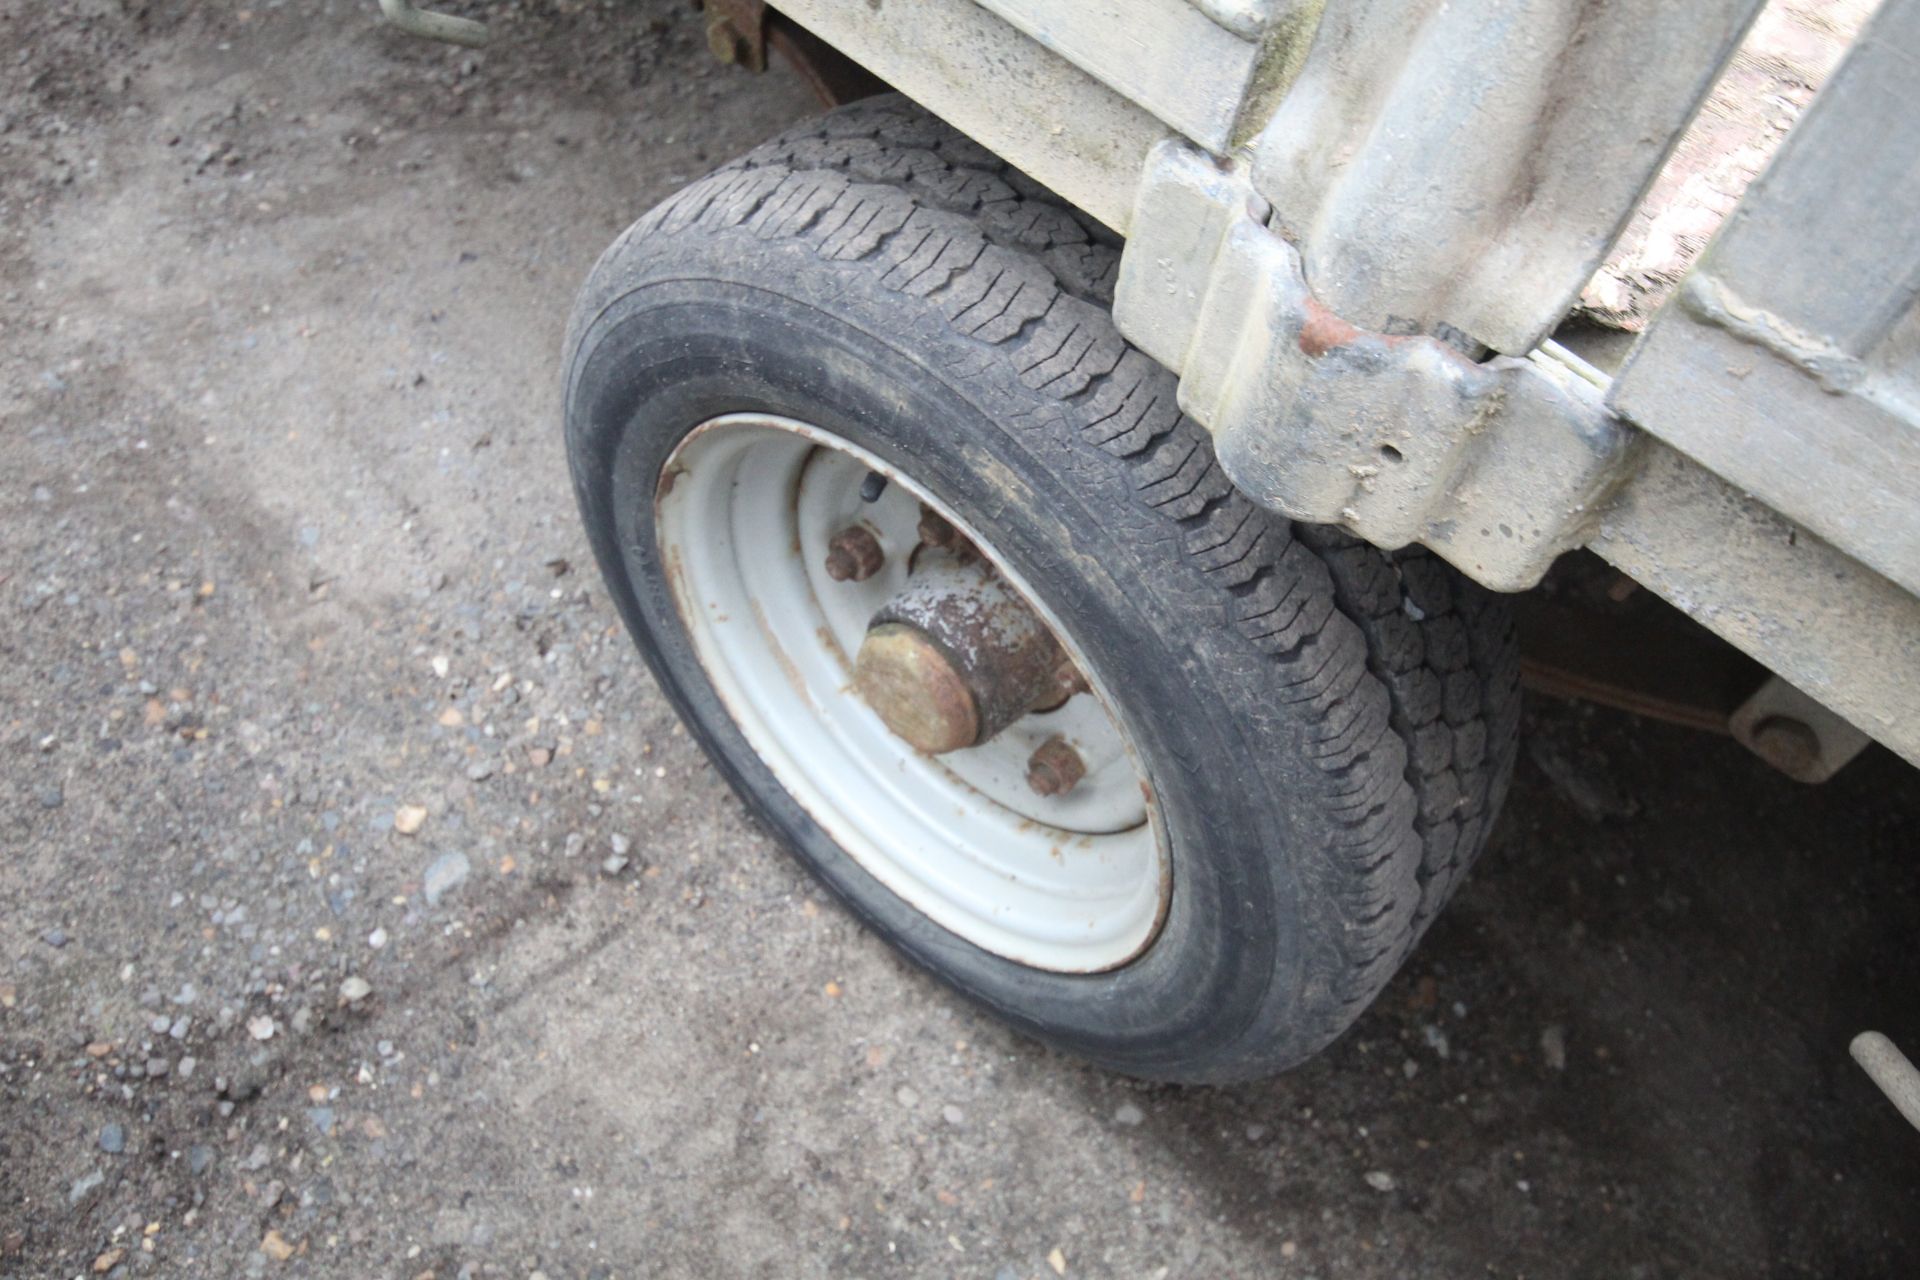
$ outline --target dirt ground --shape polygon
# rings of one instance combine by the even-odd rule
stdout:
[[[1920,1274],[1920,1141],[1845,1057],[1848,1037],[1868,1025],[1920,1047],[1920,792],[1913,772],[1877,749],[1817,791],[1785,783],[1727,741],[1538,700],[1511,803],[1480,869],[1381,1003],[1325,1057],[1280,1080],[1224,1090],[1153,1088],[1093,1072],[998,1029],[863,935],[753,826],[678,728],[603,601],[577,529],[557,433],[557,358],[570,295],[599,251],[633,216],[706,169],[815,107],[792,77],[718,68],[679,3],[487,3],[497,42],[483,54],[410,41],[377,24],[372,2],[0,4],[0,1276],[949,1277],[1886,1276]]]

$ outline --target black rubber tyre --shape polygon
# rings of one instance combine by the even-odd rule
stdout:
[[[1113,237],[950,128],[896,96],[858,102],[793,130],[673,196],[624,233],[594,269],[575,312],[568,348],[566,437],[579,506],[612,597],[667,694],[746,802],[856,913],[918,963],[1029,1034],[1126,1074],[1183,1081],[1223,1081],[1269,1074],[1315,1053],[1349,1026],[1392,975],[1481,848],[1511,773],[1518,708],[1517,654],[1505,606],[1420,549],[1387,555],[1336,532],[1292,526],[1238,495],[1217,467],[1205,432],[1176,411],[1173,376],[1120,339],[1106,310],[1119,252]],[[1060,619],[1113,691],[1157,793],[1172,850],[1173,892],[1164,929],[1140,958],[1107,973],[1075,977],[1028,968],[962,942],[883,888],[822,833],[747,746],[695,660],[656,555],[653,502],[664,459],[694,424],[736,410],[776,413],[812,422],[904,467],[985,533]]]

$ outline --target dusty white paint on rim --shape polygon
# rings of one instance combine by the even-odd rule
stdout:
[[[1136,753],[1109,708],[1114,704],[1077,645],[974,526],[895,468],[833,434],[791,419],[745,414],[713,418],[689,434],[666,463],[656,528],[679,610],[703,667],[750,744],[784,787],[843,849],[888,888],[943,927],[985,950],[1031,966],[1058,972],[1094,972],[1125,964],[1150,944],[1165,914],[1171,883],[1164,838]],[[971,539],[1049,623],[1094,688],[1050,712],[1031,715],[981,746],[931,759],[896,738],[850,689],[851,661],[874,611],[907,581],[922,501],[937,510]],[[1025,783],[1026,761],[1035,747],[1056,733],[1073,743],[1088,764],[1088,776],[1065,797],[1041,797]],[[827,541],[835,532],[859,520],[871,527],[887,553],[884,568],[864,582],[835,582],[824,573]],[[890,478],[878,500],[863,503],[859,490],[871,470]]]

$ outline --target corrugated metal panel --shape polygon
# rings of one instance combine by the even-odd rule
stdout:
[[[1260,51],[1257,43],[1237,36],[1184,0],[1086,0],[1064,5],[1054,0],[978,0],[1015,27],[1115,89],[1197,143],[1217,153],[1227,150],[1239,105],[1256,71]]]
[[[1613,388],[1610,402],[1618,411],[1911,590],[1920,590],[1920,318],[1914,313],[1920,278],[1920,0],[1887,0],[1670,304],[1659,313]]]

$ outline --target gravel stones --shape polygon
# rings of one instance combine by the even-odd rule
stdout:
[[[437,1212],[431,1227],[430,1242],[437,1247],[456,1247],[466,1244],[473,1230],[473,1222],[470,1214],[454,1209]]]
[[[105,1173],[95,1169],[84,1175],[72,1183],[69,1192],[69,1205],[76,1206],[81,1203],[105,1181]]]
[[[284,1262],[293,1257],[297,1250],[297,1245],[286,1240],[278,1229],[266,1231],[260,1246],[260,1252],[276,1262]]]
[[[450,851],[439,856],[429,865],[423,877],[423,893],[429,905],[438,905],[443,898],[465,884],[471,873],[471,864],[466,854],[458,851]]]

